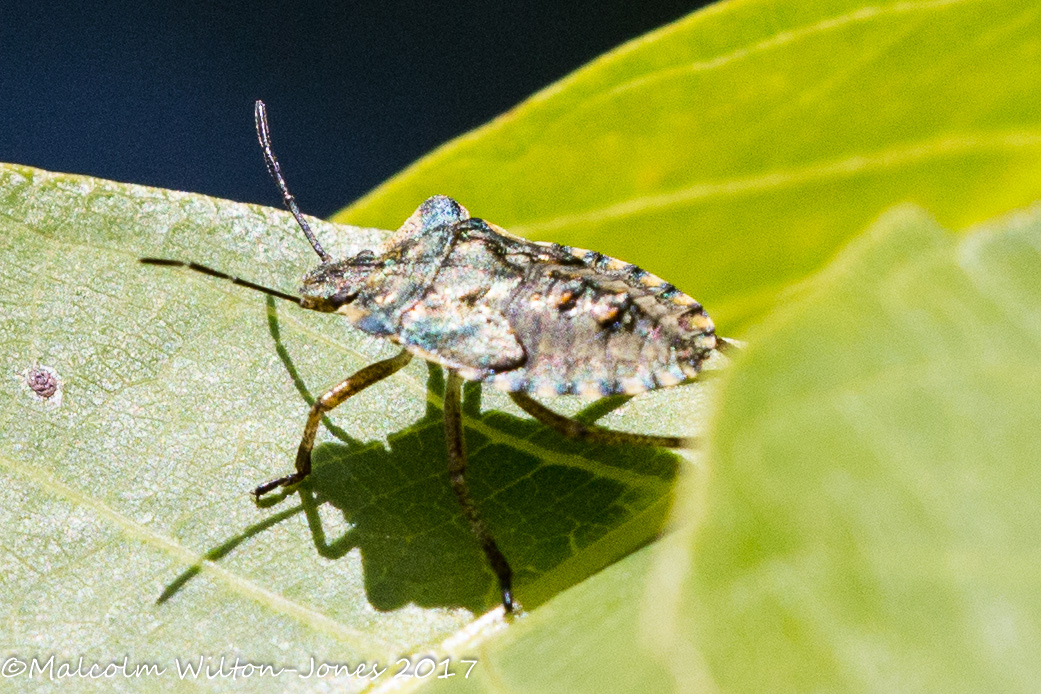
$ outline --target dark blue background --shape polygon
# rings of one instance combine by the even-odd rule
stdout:
[[[708,4],[705,0],[560,0],[556,2],[187,2],[142,3],[4,2],[0,7],[0,160],[277,206],[278,195],[266,176],[253,131],[252,104],[257,97],[267,101],[276,150],[292,188],[306,212],[326,217],[437,145],[500,114],[530,94],[618,44]]]

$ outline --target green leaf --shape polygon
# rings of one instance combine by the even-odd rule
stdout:
[[[474,213],[522,235],[590,248],[633,262],[667,279],[705,304],[725,334],[733,334],[774,306],[779,290],[821,268],[840,247],[891,205],[909,200],[928,208],[945,226],[960,229],[1041,198],[1041,15],[1037,4],[989,0],[933,0],[875,3],[847,0],[804,3],[765,1],[719,4],[636,40],[595,61],[483,127],[436,150],[341,213],[337,220],[376,225],[403,218],[426,196],[439,192],[457,197]]]
[[[0,168],[0,292],[0,354],[8,376],[0,389],[0,465],[6,500],[0,508],[6,568],[0,586],[6,647],[23,657],[50,655],[106,663],[122,654],[173,669],[175,658],[239,656],[252,662],[307,669],[309,656],[334,662],[394,664],[396,658],[435,647],[499,601],[492,576],[460,513],[448,481],[441,410],[442,373],[419,362],[357,396],[330,416],[315,454],[315,472],[299,491],[258,507],[249,494],[254,485],[290,471],[309,404],[321,390],[396,349],[353,328],[340,316],[309,312],[202,274],[139,264],[140,256],[191,259],[289,292],[315,258],[290,216],[283,211],[7,165]],[[473,496],[516,571],[517,597],[529,609],[653,539],[660,532],[673,479],[684,459],[668,451],[591,446],[570,442],[528,419],[502,394],[467,386],[464,404]],[[653,434],[693,433],[688,413],[703,406],[703,386],[686,386],[632,400],[603,401],[585,410],[585,418]],[[333,253],[351,255],[387,233],[316,222],[316,233]],[[28,374],[54,373],[61,390],[45,400],[31,391]],[[287,676],[266,681],[277,692],[289,685]],[[341,675],[331,682],[358,687],[362,684]]]
[[[801,298],[759,329],[722,390],[712,432],[710,480],[681,497],[679,512],[695,530],[661,558],[657,580],[673,589],[657,606],[664,655],[670,664],[706,663],[700,678],[727,692],[883,691],[930,692],[1034,691],[1041,678],[1041,575],[1039,568],[1041,465],[1041,206],[957,238],[920,211],[903,207],[887,215],[806,286]]]

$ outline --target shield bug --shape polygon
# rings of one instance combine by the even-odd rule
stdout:
[[[461,413],[461,385],[464,380],[485,382],[507,392],[518,406],[542,423],[569,437],[614,444],[684,448],[692,442],[683,438],[619,432],[585,424],[552,411],[531,397],[571,394],[594,398],[671,386],[695,377],[711,352],[728,344],[714,334],[714,325],[700,304],[668,283],[631,264],[594,252],[551,243],[527,241],[471,214],[448,196],[431,196],[380,246],[343,259],[332,258],[320,245],[288,189],[272,147],[264,104],[257,100],[255,111],[257,133],[268,170],[321,263],[304,277],[299,296],[283,293],[194,263],[142,257],[144,263],[185,267],[290,301],[308,309],[342,314],[360,330],[402,345],[401,353],[361,369],[323,394],[310,409],[292,473],[257,486],[255,496],[298,483],[311,473],[311,452],[322,416],[355,394],[400,370],[416,356],[447,369],[444,414],[450,480],[464,515],[497,578],[505,611],[513,610],[512,570],[472,501],[466,479],[466,452]]]

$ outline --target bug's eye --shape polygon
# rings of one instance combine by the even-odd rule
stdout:
[[[353,259],[355,263],[372,264],[375,260],[375,254],[370,249],[366,249],[359,252]]]

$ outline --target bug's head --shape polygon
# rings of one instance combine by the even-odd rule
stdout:
[[[352,257],[323,263],[304,276],[300,289],[301,305],[305,308],[325,312],[336,312],[349,305],[357,298],[359,290],[369,276],[380,264],[378,258],[369,250],[364,250]]]

